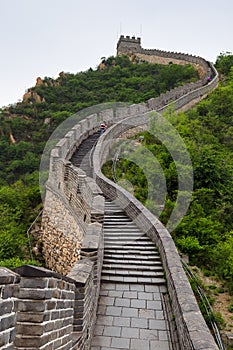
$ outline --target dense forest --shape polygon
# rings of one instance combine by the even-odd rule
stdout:
[[[31,261],[27,231],[34,220],[40,212],[42,207],[39,187],[38,172],[41,156],[47,140],[56,127],[63,121],[76,112],[93,105],[105,102],[124,102],[137,103],[159,95],[159,94],[182,84],[198,80],[197,72],[189,65],[184,67],[172,64],[165,66],[135,61],[131,62],[127,56],[102,58],[102,62],[97,68],[75,74],[61,72],[56,80],[50,78],[38,79],[36,86],[29,89],[21,102],[0,110],[0,209],[2,214],[0,218],[0,265],[11,267],[17,266],[30,260],[30,263],[38,263],[38,261]]]

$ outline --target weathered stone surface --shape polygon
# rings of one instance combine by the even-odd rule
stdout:
[[[8,284],[17,283],[20,281],[20,276],[12,271],[6,268],[2,267],[0,267],[0,285]]]

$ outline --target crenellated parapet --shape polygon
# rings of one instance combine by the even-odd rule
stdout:
[[[117,53],[118,55],[125,54],[135,54],[141,52],[142,48],[141,47],[141,38],[136,38],[134,35],[133,37],[121,35],[119,40],[117,44]]]
[[[169,63],[184,65],[189,64],[193,65],[196,70],[198,71],[200,78],[206,78],[212,75],[211,67],[208,62],[201,57],[187,54],[184,53],[167,51],[155,49],[146,49],[142,48],[141,43],[141,38],[130,37],[128,36],[124,37],[123,34],[119,39],[117,46],[117,55],[127,55],[131,56],[133,55],[139,59],[139,60],[146,61],[153,64],[171,64]]]

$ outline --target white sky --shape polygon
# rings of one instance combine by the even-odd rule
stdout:
[[[0,106],[5,106],[21,99],[26,89],[35,85],[38,75],[42,78],[46,76],[56,78],[61,71],[76,73],[98,65],[101,58],[116,54],[116,46],[120,34],[142,37],[142,48],[155,48],[199,55],[213,62],[221,52],[233,52],[233,0],[227,0],[91,0],[0,0]]]

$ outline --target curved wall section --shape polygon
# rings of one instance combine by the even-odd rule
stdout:
[[[81,251],[85,247],[87,256],[93,243],[92,228],[93,223],[97,223],[101,227],[98,232],[102,232],[101,225],[104,212],[104,199],[102,191],[108,197],[113,199],[117,198],[120,205],[135,222],[158,246],[162,257],[167,280],[170,297],[172,301],[172,308],[178,327],[181,349],[210,350],[218,349],[202,317],[180,262],[174,243],[165,227],[140,203],[126,191],[104,177],[101,172],[101,165],[108,153],[108,138],[119,135],[127,129],[129,123],[120,123],[123,119],[131,118],[131,123],[136,117],[142,125],[147,123],[147,113],[154,110],[160,112],[171,106],[177,111],[191,107],[203,98],[218,85],[218,74],[213,65],[200,58],[183,54],[167,53],[156,50],[145,50],[141,48],[139,38],[128,38],[124,41],[122,37],[118,43],[118,54],[126,54],[125,49],[128,45],[128,54],[145,55],[149,57],[159,57],[160,63],[168,63],[175,59],[182,63],[190,63],[198,67],[201,78],[198,82],[184,85],[143,103],[126,106],[120,106],[92,114],[81,121],[68,132],[57,144],[51,152],[50,161],[49,178],[47,183],[42,222],[43,237],[47,267],[67,275]],[[80,169],[73,166],[69,161],[72,155],[84,139],[98,130],[100,122],[105,120],[109,125],[119,123],[113,127],[99,140],[94,159],[94,167],[96,174],[96,180],[89,178]],[[98,283],[96,298],[98,298],[98,291],[100,280],[102,254],[97,260],[98,267],[95,271],[95,279]],[[95,237],[95,244],[92,248],[95,252],[99,251],[100,238]],[[207,83],[206,79],[207,75],[211,75],[211,81]],[[68,254],[63,253],[65,243]],[[91,278],[87,272],[87,281]]]
[[[101,169],[107,158],[110,147],[113,143],[123,132],[128,130],[130,125],[133,127],[145,124],[146,116],[140,116],[131,117],[111,127],[100,139],[94,153],[93,164],[97,183],[108,198],[115,201],[127,214],[134,222],[158,247],[164,268],[169,296],[169,304],[177,327],[176,331],[178,335],[180,348],[182,350],[192,349],[199,350],[203,349],[208,350],[217,350],[218,348],[203,318],[185,273],[182,266],[180,258],[172,238],[170,234],[160,221],[131,194],[116,184],[111,181],[102,174]]]

